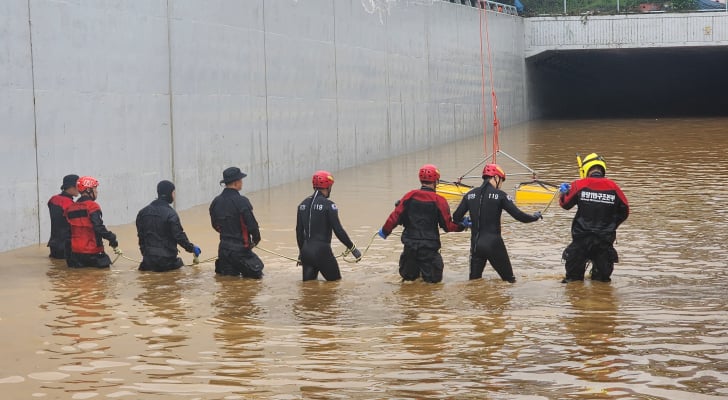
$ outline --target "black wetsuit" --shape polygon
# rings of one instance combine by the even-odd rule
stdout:
[[[342,226],[338,216],[338,210],[335,203],[323,195],[317,189],[313,194],[305,199],[299,204],[297,214],[296,235],[299,252],[299,258],[303,268],[302,278],[304,281],[317,279],[319,271],[328,282],[341,279],[340,269],[331,248],[332,231],[347,249],[352,249],[354,245]]]
[[[412,190],[404,195],[386,221],[381,230],[388,236],[397,225],[403,225],[404,229],[401,238],[404,247],[399,262],[399,273],[403,279],[409,281],[414,280],[421,276],[425,282],[436,283],[442,281],[444,265],[439,251],[441,246],[439,228],[442,228],[445,232],[462,231],[463,227],[453,223],[447,201],[431,188],[423,185],[419,190]]]
[[[178,256],[178,244],[188,252],[193,252],[194,245],[190,242],[184,231],[177,213],[165,199],[156,199],[139,211],[136,220],[136,224],[140,250],[143,258],[138,270],[162,272],[179,268],[184,264]]]
[[[562,257],[565,262],[566,276],[564,281],[584,280],[587,261],[592,260],[592,270],[591,279],[601,281],[609,281],[614,268],[614,263],[618,262],[618,255],[613,246],[616,236],[616,231],[620,224],[626,220],[629,214],[629,207],[627,199],[621,189],[610,179],[600,176],[580,179],[573,182],[568,192],[560,196],[559,205],[566,210],[579,206],[572,222],[571,231],[572,241],[563,252]]]
[[[252,252],[252,248],[261,240],[259,227],[253,213],[253,208],[249,200],[233,188],[226,188],[212,202],[209,209],[212,227],[220,234],[220,240],[218,251],[218,257],[215,270],[217,274],[240,276],[258,279],[262,277],[264,264],[256,254]]]
[[[488,261],[503,281],[515,282],[515,278],[509,256],[501,234],[501,217],[503,209],[519,222],[536,222],[540,217],[525,213],[519,209],[508,194],[501,190],[494,187],[487,181],[481,186],[470,190],[463,198],[453,215],[454,222],[461,222],[468,211],[472,222],[471,232],[470,267],[470,274],[469,279],[477,279],[482,277],[485,266]]]

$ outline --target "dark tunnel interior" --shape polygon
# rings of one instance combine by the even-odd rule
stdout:
[[[728,47],[708,46],[704,47],[550,51],[528,58],[526,63],[531,109],[536,111],[534,118],[551,119],[597,118],[700,117],[728,116]]]

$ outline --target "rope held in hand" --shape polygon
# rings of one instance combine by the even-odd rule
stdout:
[[[269,250],[260,246],[255,246],[255,248],[267,253],[295,262],[301,262],[296,258],[288,256]],[[139,264],[142,262],[123,255],[123,252],[118,247],[113,249],[116,256],[112,262],[113,265],[119,258],[123,258],[132,262]],[[347,249],[335,258],[342,258],[345,262],[356,263],[360,260],[352,259],[347,258],[353,248],[351,249]],[[214,261],[218,259],[218,257],[212,257],[201,261],[196,257],[194,256],[192,264],[185,264],[185,266],[194,266],[196,265]],[[364,250],[362,252],[362,258],[367,252],[378,234],[376,231],[372,236]]]

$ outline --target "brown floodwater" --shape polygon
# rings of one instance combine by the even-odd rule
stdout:
[[[552,204],[545,210],[543,221],[525,225],[503,215],[504,237],[519,281],[513,285],[500,281],[489,265],[482,280],[468,281],[468,233],[443,234],[444,281],[440,284],[400,283],[396,264],[402,247],[397,236],[372,240],[400,196],[417,185],[417,169],[424,163],[437,163],[444,178],[455,179],[481,160],[485,151],[480,137],[335,173],[333,196],[345,227],[361,250],[371,243],[360,264],[341,262],[342,282],[301,282],[301,270],[288,258],[297,256],[294,229],[297,203],[311,192],[308,180],[247,194],[263,229],[260,255],[266,265],[262,281],[215,277],[213,263],[207,262],[166,273],[141,273],[133,261],[140,258],[133,225],[115,226],[124,255],[108,270],[72,270],[47,258],[47,250],[42,244],[0,254],[0,336],[3,352],[0,364],[0,389],[5,399],[89,399],[94,398],[149,399],[423,399],[427,398],[514,399],[728,399],[728,216],[727,119],[538,121],[506,129],[501,134],[501,150],[536,170],[542,180],[557,183],[577,177],[575,154],[601,153],[607,159],[608,175],[621,185],[631,204],[631,215],[619,231],[616,248],[621,256],[611,283],[560,283],[563,271],[560,254],[568,242],[572,212]],[[207,204],[179,213],[190,239],[201,246],[203,260],[216,256],[217,236],[209,226]],[[501,154],[497,159],[510,175],[506,185],[511,193],[522,169]],[[547,205],[521,205],[528,211],[543,210]],[[345,250],[334,241],[335,253]]]

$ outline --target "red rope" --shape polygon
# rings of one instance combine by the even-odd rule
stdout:
[[[499,150],[499,131],[500,125],[497,113],[497,98],[494,87],[493,73],[489,35],[487,12],[486,8],[487,4],[481,1],[480,35],[481,57],[482,100],[482,104],[484,128],[484,141],[486,141],[487,134],[485,120],[486,120],[485,111],[485,80],[483,70],[483,28],[482,29],[483,19],[485,19],[486,41],[489,73],[491,94],[491,104],[493,115],[493,145],[492,162],[496,164],[496,155]],[[487,145],[485,151],[487,154]]]
[[[481,106],[483,125],[483,134],[484,150],[484,154],[487,154],[487,127],[486,120],[485,89],[484,56],[483,45],[483,37],[482,33],[483,29],[483,13],[485,13],[485,4],[481,2],[480,25],[480,51],[481,73]]]

